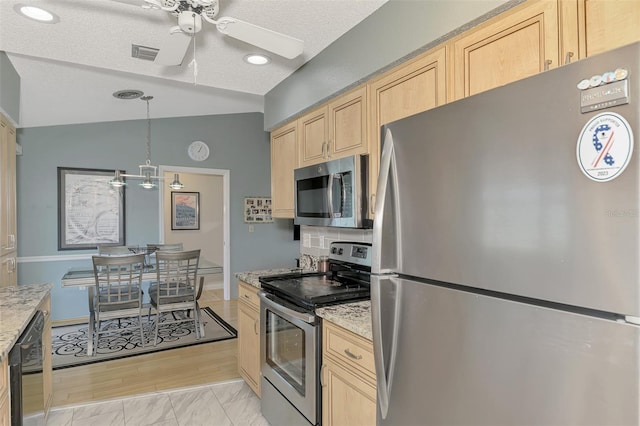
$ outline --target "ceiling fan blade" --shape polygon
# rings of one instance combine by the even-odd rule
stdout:
[[[159,64],[168,66],[181,65],[188,48],[192,40],[192,36],[181,31],[179,27],[175,27],[169,32],[168,36],[164,38],[154,62]]]
[[[216,21],[216,26],[218,30],[224,34],[266,50],[289,59],[293,59],[301,54],[304,48],[304,42],[293,37],[280,33],[234,18],[227,17],[223,17]]]

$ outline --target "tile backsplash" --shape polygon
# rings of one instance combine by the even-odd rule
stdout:
[[[300,253],[316,257],[329,255],[329,250],[331,242],[336,241],[346,241],[363,242],[372,243],[372,229],[360,229],[308,226],[302,225],[300,232]]]

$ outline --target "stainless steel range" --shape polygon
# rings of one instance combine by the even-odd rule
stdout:
[[[273,425],[321,425],[321,390],[320,386],[321,348],[321,320],[315,314],[315,309],[324,306],[368,299],[370,294],[371,246],[365,243],[335,242],[331,246],[327,273],[292,273],[259,278],[263,289],[259,293],[261,300],[261,370],[262,374],[261,399],[263,416]]]

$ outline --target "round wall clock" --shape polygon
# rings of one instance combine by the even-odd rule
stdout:
[[[207,159],[210,154],[210,150],[208,146],[205,142],[201,141],[194,141],[189,145],[188,150],[188,154],[191,159],[195,161],[203,161]]]

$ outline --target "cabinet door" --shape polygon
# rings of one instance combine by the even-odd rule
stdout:
[[[342,96],[329,104],[329,136],[327,150],[329,159],[334,159],[356,154],[364,154],[368,152],[367,128],[367,102],[366,85]]]
[[[8,363],[6,355],[0,363],[0,426],[10,426],[10,406],[8,394],[9,379],[8,376]]]
[[[0,287],[17,286],[17,262],[15,252],[4,256],[0,256]]]
[[[640,2],[636,0],[579,0],[579,28],[581,36],[583,57],[595,55],[640,40]]]
[[[15,185],[16,161],[15,152],[16,136],[15,129],[11,124],[4,116],[0,115],[0,256],[16,251],[16,189]]]
[[[427,53],[406,64],[383,75],[370,83],[368,88],[371,111],[370,149],[369,202],[371,218],[374,211],[381,142],[380,126],[435,107],[446,103],[446,60],[445,48],[440,48],[432,52]]]
[[[376,424],[376,390],[375,385],[350,372],[333,362],[324,360],[322,376],[322,415],[323,425],[332,426],[342,426],[346,425],[353,426],[368,426]]]
[[[467,32],[452,42],[453,54],[453,99],[459,99],[533,75],[550,68],[557,67],[559,55],[558,10],[557,0],[539,0],[532,2],[528,2]]]
[[[272,214],[274,218],[293,218],[294,214],[294,170],[297,166],[297,123],[293,122],[273,132],[271,136],[271,180]]]
[[[239,372],[255,393],[260,397],[260,329],[259,312],[254,308],[242,302],[238,302],[238,356]]]
[[[299,130],[299,167],[320,163],[326,160],[327,154],[327,139],[328,129],[327,106],[323,107],[307,114],[298,120]]]

